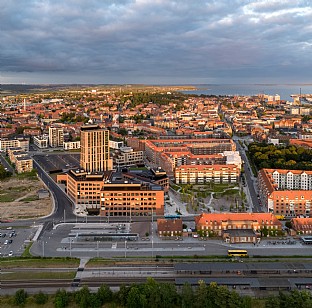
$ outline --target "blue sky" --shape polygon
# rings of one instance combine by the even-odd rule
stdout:
[[[164,84],[221,83],[312,83],[312,0],[219,0],[215,1],[185,0],[172,1],[168,0],[50,0],[2,0],[0,6],[0,83],[129,83]]]

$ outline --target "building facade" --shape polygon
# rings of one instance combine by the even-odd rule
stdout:
[[[63,145],[64,150],[75,150],[80,149],[80,141],[70,141],[68,142],[64,142]]]
[[[258,175],[259,196],[262,202],[266,207],[268,211],[276,214],[283,215],[287,217],[292,217],[301,215],[310,216],[310,212],[312,200],[312,171],[293,170],[271,169],[261,169]]]
[[[218,183],[237,183],[239,178],[240,172],[240,168],[235,165],[184,165],[186,166],[177,167],[175,170],[175,180],[177,184],[203,184],[211,182]]]
[[[212,234],[220,236],[227,230],[245,230],[249,229],[254,231],[260,233],[265,229],[269,231],[277,232],[282,230],[282,223],[271,213],[204,213],[194,218],[197,232],[201,232],[203,236],[208,236]]]
[[[137,165],[141,165],[145,162],[143,160],[144,156],[144,152],[142,151],[135,151],[130,147],[121,147],[117,154],[116,152],[113,159],[114,163],[114,166],[119,167],[130,166]]]
[[[55,127],[51,126],[53,127],[49,127],[49,146],[52,147],[61,147],[63,146],[64,138],[64,132],[62,127]]]
[[[100,216],[126,216],[130,217],[135,216],[139,216],[164,215],[164,191],[161,186],[152,184],[151,183],[135,182],[130,183],[127,181],[115,181],[111,183],[104,183],[101,192],[101,209]]]
[[[29,151],[29,139],[27,138],[15,138],[11,139],[7,138],[0,138],[0,151],[6,151],[10,148],[14,148],[19,147],[23,149],[25,151]]]
[[[85,125],[81,127],[81,151],[80,166],[87,172],[100,172],[110,170],[112,170],[113,166],[112,159],[110,158],[109,145],[109,131],[100,127],[100,126],[91,124],[93,125]]]
[[[36,146],[41,149],[46,148],[48,148],[49,141],[49,137],[46,135],[38,135],[40,136],[35,136],[33,137],[33,141]]]

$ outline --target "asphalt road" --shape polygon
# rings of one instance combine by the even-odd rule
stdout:
[[[0,163],[5,167],[3,168],[7,168],[7,171],[11,172],[13,175],[15,172],[15,171],[13,167],[7,162],[4,156],[5,155],[1,153],[0,158]]]
[[[218,239],[201,240],[189,237],[182,240],[166,240],[158,238],[156,234],[150,235],[148,241],[140,239],[136,241],[98,241],[94,240],[94,235],[98,232],[103,232],[104,226],[88,224],[62,224],[51,230],[46,230],[41,239],[33,244],[31,251],[34,255],[47,256],[71,257],[88,258],[92,257],[115,258],[141,257],[170,256],[185,256],[204,255],[227,256],[227,249],[247,249],[250,256],[289,256],[298,255],[309,256],[312,252],[312,245],[303,245],[297,240],[291,245],[278,240],[273,246],[272,240],[263,240],[259,245],[247,244],[228,244]],[[88,240],[81,235],[89,232]]]
[[[249,192],[252,203],[253,212],[264,212],[259,203],[256,190],[254,186],[253,176],[250,164],[245,152],[245,149],[241,147],[241,146],[237,140],[234,140],[237,146],[237,148],[240,154],[242,159],[244,162],[244,167],[246,182]]]

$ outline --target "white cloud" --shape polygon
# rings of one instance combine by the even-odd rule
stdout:
[[[274,76],[279,72],[279,66],[285,68],[285,62],[289,70],[289,78],[305,78],[304,73],[296,77],[292,70],[299,72],[298,67],[311,68],[310,54],[311,50],[311,25],[312,10],[306,1],[252,1],[242,0],[196,1],[182,0],[176,1],[160,0],[154,1],[146,0],[112,1],[90,0],[18,1],[0,1],[0,65],[3,79],[8,73],[11,80],[15,74],[17,82],[24,72],[33,72],[33,75],[48,76],[53,74],[53,81],[58,71],[60,80],[64,76],[78,79],[77,72],[86,79],[85,82],[106,79],[131,82],[131,76],[145,80],[167,80],[168,76],[187,82],[200,79],[223,81],[226,74],[228,79],[235,78],[239,75],[254,78],[270,73],[267,67],[274,66]]]

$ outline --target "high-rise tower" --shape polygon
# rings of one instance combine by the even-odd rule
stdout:
[[[81,127],[81,153],[80,164],[83,169],[88,172],[99,172],[103,171],[112,170],[112,159],[110,159],[109,150],[109,131],[97,125],[89,124]]]
[[[50,147],[62,147],[63,145],[64,139],[64,135],[63,128],[61,127],[50,127],[49,130],[49,143]]]

